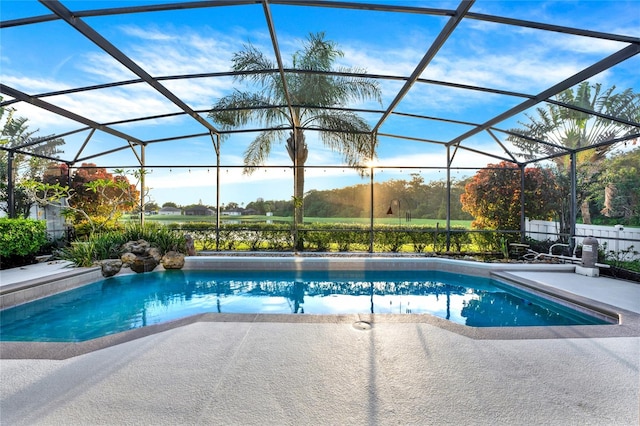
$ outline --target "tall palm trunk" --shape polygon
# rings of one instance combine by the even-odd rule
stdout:
[[[308,150],[303,131],[296,128],[295,133],[291,132],[290,136],[287,140],[287,150],[294,167],[294,225],[296,226],[303,223],[304,211],[304,206],[303,202],[304,194],[304,183],[305,177],[304,172],[304,168],[308,155]]]

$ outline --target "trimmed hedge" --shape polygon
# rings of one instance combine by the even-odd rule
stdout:
[[[70,261],[79,266],[89,266],[98,260],[120,256],[119,249],[126,241],[144,239],[163,252],[175,250],[184,252],[185,235],[190,234],[198,251],[216,251],[216,243],[219,250],[228,251],[294,251],[293,229],[291,224],[224,224],[216,234],[215,224],[208,222],[192,223],[161,225],[148,223],[145,227],[129,226],[122,230],[99,233],[83,241],[75,242],[61,251],[61,257]],[[372,235],[369,226],[365,224],[336,224],[314,223],[298,227],[298,238],[303,244],[303,250],[322,252],[364,252],[369,250]],[[441,253],[446,252],[447,232],[443,228],[428,226],[409,226],[375,225],[373,231],[373,252],[410,252],[423,253],[429,251]],[[503,236],[495,232],[482,233],[461,228],[452,228],[449,234],[450,251],[457,252],[497,251],[499,247],[492,246],[491,242]]]
[[[231,251],[282,251],[293,250],[293,241],[291,224],[226,224],[221,226],[218,235],[218,246],[220,250]],[[298,237],[303,243],[304,251],[336,251],[343,252],[368,250],[371,236],[369,226],[362,224],[333,224],[316,223],[299,226]],[[442,252],[446,250],[447,233],[444,229],[430,226],[412,226],[400,227],[389,225],[375,225],[374,230],[374,252],[405,252],[410,251],[421,253],[429,251]],[[205,222],[168,225],[172,228],[191,235],[199,251],[212,251],[216,249],[216,232],[215,225]],[[450,235],[450,249],[456,251],[470,251],[474,241],[469,230],[462,228],[452,228]],[[483,248],[488,248],[488,244],[483,241]]]
[[[46,222],[29,219],[18,219],[0,218],[0,256],[3,266],[10,267],[16,265],[32,263],[31,260],[48,242],[46,231]]]

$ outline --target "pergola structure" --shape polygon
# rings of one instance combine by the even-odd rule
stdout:
[[[408,17],[428,20],[432,31],[430,42],[419,48],[423,55],[414,61],[412,71],[405,74],[324,72],[329,74],[372,78],[386,85],[382,108],[357,105],[345,105],[338,108],[365,114],[370,123],[372,144],[381,139],[391,144],[398,140],[442,147],[448,182],[458,154],[467,152],[489,161],[507,161],[518,165],[523,171],[525,166],[561,155],[571,156],[572,169],[571,234],[575,234],[576,202],[576,155],[583,150],[594,149],[595,145],[570,148],[542,140],[531,141],[550,146],[555,153],[526,157],[507,140],[514,122],[541,105],[550,104],[625,124],[634,130],[621,137],[599,142],[603,146],[639,138],[640,124],[620,117],[603,115],[583,107],[560,102],[553,96],[617,67],[639,68],[640,37],[599,31],[473,11],[483,7],[473,1],[462,1],[453,8],[428,7],[416,2],[391,0],[378,2],[307,0],[214,0],[167,2],[118,2],[118,7],[94,9],[91,2],[66,2],[39,0],[45,13],[0,21],[2,37],[12,32],[47,27],[51,38],[63,33],[78,40],[78,44],[93,52],[105,55],[131,78],[114,80],[107,76],[99,84],[85,84],[81,80],[73,87],[41,91],[15,78],[9,82],[5,78],[12,64],[3,65],[0,87],[3,107],[30,105],[49,112],[67,123],[68,129],[20,146],[0,147],[7,152],[9,161],[17,154],[36,155],[32,146],[57,138],[79,137],[80,142],[63,156],[46,159],[65,163],[71,168],[77,164],[128,151],[132,153],[136,168],[171,167],[172,163],[159,164],[148,159],[146,150],[159,144],[171,144],[177,150],[185,150],[193,140],[209,140],[215,162],[208,163],[217,170],[216,185],[220,180],[221,156],[221,138],[241,134],[253,134],[264,129],[254,126],[223,132],[206,118],[210,109],[196,104],[185,90],[191,82],[204,82],[213,85],[223,82],[232,89],[235,72],[203,69],[190,73],[160,73],[146,64],[144,55],[110,40],[116,26],[111,20],[134,22],[136,16],[157,14],[164,20],[177,23],[187,14],[208,15],[215,24],[218,14],[233,14],[241,26],[246,16],[262,17],[263,26],[249,29],[268,36],[277,68],[254,71],[276,75],[284,80],[288,73],[317,72],[286,68],[283,51],[289,49],[287,35],[279,31],[278,16],[296,16],[300,27],[317,28],[315,14],[347,15],[356,19],[359,14],[374,15],[381,22]],[[596,60],[584,58],[584,65],[531,93],[505,88],[500,84],[490,87],[473,83],[474,78],[450,79],[428,73],[435,64],[453,60],[449,57],[460,39],[466,37],[476,25],[482,25],[500,38],[504,31],[516,31],[525,41],[529,34],[568,38],[590,43],[607,43],[610,52]],[[110,121],[99,114],[72,108],[73,101],[88,95],[117,90],[121,94],[134,89],[153,93],[154,100],[165,107],[145,114],[124,112],[124,117]],[[454,90],[461,98],[482,95],[506,100],[499,108],[489,108],[484,116],[464,119],[454,115],[436,114],[427,106],[420,110],[406,100],[423,96],[430,90]],[[410,130],[403,132],[395,122],[408,124],[407,129],[446,126],[447,131],[440,135]],[[164,138],[150,137],[140,123],[166,129]],[[23,2],[3,2],[3,9],[19,8]],[[289,110],[295,107],[295,100],[287,96]],[[9,193],[12,193],[13,178],[9,176]],[[492,56],[503,52],[486,52],[487,60]],[[522,200],[522,223],[524,228],[524,200]],[[532,74],[526,77],[535,80],[541,76]],[[41,42],[46,45],[54,42],[44,38]],[[63,56],[64,46],[55,46]],[[177,119],[189,123],[176,126]],[[219,187],[216,194],[220,214]],[[410,45],[398,45],[396,49],[405,49]],[[530,47],[524,40],[522,50]],[[370,175],[373,189],[373,168]]]

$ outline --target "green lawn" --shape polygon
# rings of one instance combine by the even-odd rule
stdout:
[[[216,220],[215,216],[197,216],[175,215],[155,215],[151,216],[145,216],[145,221],[164,223],[210,222],[214,224]],[[294,219],[291,217],[284,217],[257,215],[252,215],[248,216],[221,216],[221,222],[238,223],[263,223],[267,221],[274,223],[289,223]],[[421,225],[434,226],[438,223],[440,227],[446,227],[446,220],[442,219],[417,219],[415,218],[408,222],[404,220],[399,221],[398,218],[386,218],[374,218],[374,224],[397,225],[402,226]],[[364,224],[370,224],[370,218],[336,218],[314,217],[305,217],[304,222],[307,224],[317,223]],[[457,227],[470,228],[471,220],[451,220],[451,227]]]

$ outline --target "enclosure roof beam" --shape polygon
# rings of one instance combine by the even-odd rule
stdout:
[[[135,156],[138,161],[140,165],[140,166],[144,167],[144,161],[141,156],[140,153],[139,155],[135,149],[135,146],[129,142],[129,146],[131,149],[131,150]],[[141,146],[142,153],[144,153],[144,145]]]
[[[75,160],[75,162],[83,162],[106,155],[117,152],[130,149],[130,145],[125,145],[127,146],[123,146],[94,154],[81,158]]]
[[[565,146],[558,145],[554,143],[522,134],[509,130],[505,130],[493,127],[490,128],[490,129],[527,140],[533,142],[539,143],[558,150],[564,151],[566,155],[570,153],[571,149]]]
[[[578,106],[566,103],[551,99],[547,99],[546,102],[569,109],[585,113],[585,114],[592,115],[609,120],[635,127],[640,127],[640,123],[632,121],[602,113]]]
[[[240,71],[211,72],[203,73],[162,76],[156,76],[154,80],[161,81],[182,80],[202,78],[231,77],[249,75],[278,73],[279,69],[266,69],[262,70]],[[312,74],[334,76],[400,81],[407,81],[410,77],[381,74],[358,73],[354,72],[323,70],[307,70],[288,68],[284,68],[284,73]],[[528,98],[533,98],[534,95],[504,90],[429,79],[418,78],[416,82],[420,83],[438,85],[455,88],[485,92],[509,96]],[[121,81],[55,91],[38,94],[32,96],[41,97],[56,96],[94,90],[97,90],[122,86],[143,83],[143,79],[130,79]],[[8,100],[0,103],[1,106],[6,106],[18,101],[16,100]]]
[[[480,125],[477,123],[451,119],[431,116],[427,116],[418,114],[399,112],[394,112],[391,113],[394,115],[404,117],[415,118],[427,120],[435,121],[467,126],[474,127]]]
[[[236,6],[260,4],[263,0],[209,0],[207,1],[195,1],[113,8],[83,10],[74,12],[74,16],[80,18],[139,13],[155,12],[227,6]],[[304,0],[300,1],[290,0],[266,0],[272,4],[295,6],[309,6],[363,10],[373,10],[377,11],[421,14],[441,16],[452,16],[455,12],[451,10],[443,9],[377,4],[371,4],[348,2]],[[61,18],[55,14],[49,14],[32,17],[1,21],[0,28],[4,28],[53,21]]]
[[[449,142],[449,145],[454,145],[477,134],[530,108],[571,87],[632,57],[640,52],[640,45],[632,44],[588,67],[559,83],[543,91],[533,98],[526,101],[498,115],[479,126],[455,138]]]
[[[572,150],[571,153],[577,153],[610,145],[640,138],[640,133],[636,133],[598,143],[591,145],[585,146]],[[563,156],[569,153],[555,153],[547,156],[534,159],[528,161],[524,164],[533,164],[542,161],[544,161]]]
[[[56,134],[43,137],[36,137],[29,142],[20,145],[5,149],[5,150],[18,149],[22,149],[36,145],[42,144],[52,140],[58,139],[84,131],[88,130],[90,127],[83,127],[85,128],[78,129],[60,134]]]
[[[125,7],[84,10],[74,12],[74,16],[80,18],[106,16],[122,14],[127,14],[191,9],[198,8],[206,8],[220,6],[233,6],[258,3],[259,0],[210,0],[204,1],[179,2],[162,4]],[[4,28],[53,21],[60,19],[62,18],[56,14],[50,14],[4,21],[0,22],[0,28]]]
[[[529,99],[535,99],[535,95],[511,91],[430,79],[417,78],[416,82],[454,88],[464,90],[468,90]],[[158,81],[180,80],[184,79],[203,78],[276,73],[279,69],[270,69],[266,70],[237,71],[161,76],[154,78]],[[407,81],[409,77],[379,74],[355,73],[336,71],[303,70],[284,68],[285,73],[293,73],[327,75],[402,81]],[[77,93],[94,90],[144,83],[143,79],[131,79],[121,81],[55,91],[38,94],[31,96],[39,98]],[[581,112],[607,119],[624,124],[637,127],[639,123],[562,102],[549,98],[546,102]],[[188,114],[183,110],[182,112],[151,116],[121,121],[120,123],[175,116]],[[343,111],[384,113],[384,110],[349,109],[344,107]],[[0,106],[7,106],[20,101],[18,98],[0,102]],[[255,107],[253,109],[264,108],[274,108],[285,107],[286,105]],[[196,110],[196,114],[210,111],[208,110]],[[409,116],[411,115],[394,112],[392,114]],[[333,109],[336,107],[317,107],[324,109]],[[454,122],[446,119],[439,119],[443,121]],[[417,114],[414,118],[421,118]],[[292,105],[296,107],[300,105]]]
[[[85,139],[83,143],[77,153],[73,161],[73,163],[77,162],[77,161],[81,154],[84,150],[87,145],[95,132],[95,129],[91,129],[91,130],[89,134]]]
[[[513,162],[517,162],[516,158],[515,157],[511,152],[512,151],[508,150],[500,140],[491,130],[492,129],[486,129],[487,132],[494,140],[504,151],[510,157]]]
[[[268,0],[263,0],[263,9],[270,35],[278,67],[278,71],[282,82],[282,89],[284,93],[291,120],[291,123],[294,128],[299,128],[300,126],[299,118],[295,112],[285,75],[284,67],[275,29]]]
[[[452,34],[454,30],[462,20],[473,4],[475,0],[463,0],[458,7],[454,15],[448,21],[429,48],[427,52],[418,64],[410,76],[391,103],[386,111],[371,131],[376,134],[384,122],[388,117],[396,108],[400,101],[404,98],[420,76],[440,49]]]
[[[378,133],[378,136],[383,137],[388,137],[398,139],[409,140],[419,142],[429,143],[442,145],[446,145],[446,142],[429,139],[421,138],[414,137],[401,135],[386,133]]]
[[[456,147],[456,151],[459,147],[459,149],[464,150],[482,155],[511,163],[520,164],[512,159],[486,152],[472,148],[460,145]],[[453,162],[453,157],[452,160]]]
[[[34,157],[49,160],[57,163],[61,162],[69,164],[69,162],[59,158],[43,154],[33,153],[28,151],[24,151],[19,149],[8,149],[0,147],[0,149],[15,153],[26,155],[32,157]]]
[[[72,12],[57,1],[43,0],[38,0],[44,5],[87,38],[131,71],[189,115],[202,125],[209,130],[217,133],[217,129],[198,114],[178,97],[156,80],[134,61],[107,40],[90,26],[80,19],[75,16]]]
[[[138,13],[205,8],[259,4],[262,0],[209,0],[207,1],[196,1],[114,8],[98,9],[75,11],[74,16],[78,18]],[[392,4],[371,4],[355,2],[345,2],[314,0],[268,0],[272,4],[276,4],[293,6],[338,8],[347,9],[419,14],[438,16],[454,16],[455,11],[446,9],[421,7],[403,6]],[[471,19],[482,21],[573,35],[589,37],[628,43],[640,43],[639,37],[612,34],[557,25],[547,24],[524,20],[479,13],[469,12],[466,16]],[[60,17],[54,14],[0,21],[0,28],[4,28],[41,23],[60,19]]]
[[[588,37],[627,43],[640,43],[640,38],[631,36],[619,35],[595,31],[542,23],[518,19],[502,17],[472,12],[467,15],[468,18],[478,20],[515,26],[542,30],[551,32]]]
[[[94,121],[52,104],[0,83],[0,93],[8,95],[61,116],[83,124],[91,128],[94,128],[122,139],[140,144],[144,143],[139,139]]]

